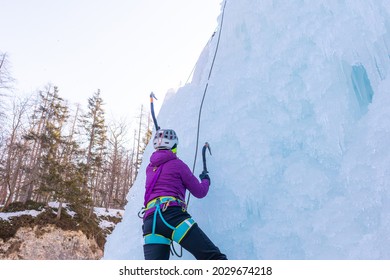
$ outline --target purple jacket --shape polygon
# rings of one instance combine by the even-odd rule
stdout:
[[[194,197],[201,198],[206,196],[208,192],[210,183],[208,179],[204,179],[200,182],[192,173],[188,166],[181,160],[170,150],[157,150],[151,155],[150,162],[146,169],[146,187],[145,194],[150,193],[149,198],[145,196],[144,206],[151,200],[160,196],[172,196],[185,201],[185,193],[187,188]],[[163,164],[160,174],[154,186],[150,186],[157,172],[158,168]],[[153,187],[152,191],[150,192],[150,187]]]

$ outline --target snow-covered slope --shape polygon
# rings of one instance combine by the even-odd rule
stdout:
[[[390,82],[389,78],[390,56],[390,2],[386,0],[321,0],[261,1],[249,0],[227,1],[220,43],[203,108],[199,142],[210,142],[213,155],[207,158],[212,184],[208,197],[201,200],[191,198],[189,211],[201,227],[230,259],[390,259],[390,148]],[[213,37],[200,56],[192,82],[179,89],[177,93],[166,96],[158,118],[160,127],[175,129],[179,137],[178,156],[192,168],[195,151],[198,113],[216,46],[217,36]],[[128,203],[122,223],[118,224],[106,244],[104,259],[143,259],[141,222],[137,214],[142,205],[147,160],[144,160],[136,183],[128,195]],[[201,160],[198,152],[195,175],[201,172]],[[153,152],[150,144],[146,150],[145,159]],[[191,259],[192,255],[184,254],[185,259]]]

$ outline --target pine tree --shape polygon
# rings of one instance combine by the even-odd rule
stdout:
[[[40,160],[39,170],[40,184],[37,192],[46,196],[45,200],[53,199],[56,201],[60,201],[59,213],[61,213],[62,202],[65,197],[66,190],[64,184],[66,179],[63,176],[63,164],[61,161],[61,149],[63,148],[64,142],[62,135],[63,126],[68,117],[68,108],[63,103],[63,99],[59,97],[57,88],[55,87],[53,92],[48,91],[45,102],[48,106],[44,108],[40,108],[46,113],[46,118],[43,133],[39,135],[42,147],[42,152]]]
[[[42,103],[47,106],[40,108],[45,118],[43,122],[43,128],[38,136],[40,143],[40,152],[38,164],[38,187],[36,191],[42,201],[48,202],[53,200],[59,202],[57,217],[60,220],[63,201],[71,204],[88,203],[89,196],[87,192],[83,192],[80,188],[82,184],[82,175],[80,167],[74,159],[74,155],[77,154],[78,147],[77,143],[68,136],[64,136],[64,129],[69,117],[68,108],[64,101],[58,94],[58,90],[55,86],[53,91],[49,90],[45,95],[41,94]]]
[[[88,111],[82,118],[81,123],[85,130],[86,138],[87,136],[86,159],[84,169],[84,182],[83,189],[91,190],[93,202],[96,200],[96,193],[102,174],[103,160],[106,151],[107,129],[105,123],[105,113],[103,107],[103,100],[100,95],[100,89],[92,97],[88,99]]]
[[[44,135],[45,127],[47,122],[49,109],[48,109],[50,97],[52,86],[48,85],[44,91],[40,91],[34,105],[32,116],[31,115],[30,127],[27,133],[23,136],[25,140],[29,143],[29,153],[25,168],[25,180],[26,189],[19,195],[21,196],[20,200],[25,203],[33,198],[33,192],[38,188],[39,182],[39,163],[41,158],[42,150],[42,135]]]

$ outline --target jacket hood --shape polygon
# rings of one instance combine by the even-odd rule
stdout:
[[[150,164],[153,166],[159,166],[164,163],[173,159],[175,159],[178,157],[170,150],[158,150],[154,152],[150,158]]]

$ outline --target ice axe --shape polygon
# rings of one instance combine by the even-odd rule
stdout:
[[[208,173],[206,162],[206,149],[208,149],[210,154],[211,155],[212,155],[211,152],[210,146],[208,142],[205,142],[204,147],[203,145],[202,151],[203,167],[203,173]]]

